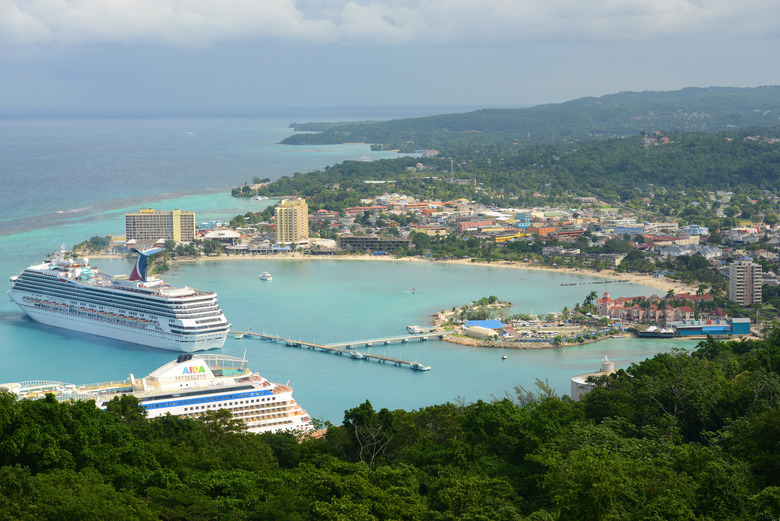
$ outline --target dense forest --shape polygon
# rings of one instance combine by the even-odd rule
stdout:
[[[690,88],[667,92],[625,92],[596,98],[588,97],[563,103],[516,109],[486,109],[465,113],[393,120],[389,121],[293,124],[294,130],[307,132],[290,136],[281,142],[288,144],[333,144],[351,142],[373,143],[381,148],[403,150],[436,149],[449,156],[459,151],[540,144],[551,144],[588,139],[635,135],[656,130],[672,132],[702,131],[713,132],[755,126],[777,125],[780,114],[780,86],[766,86],[753,88]]]
[[[541,381],[535,391],[518,387],[514,396],[498,397],[490,402],[440,404],[413,411],[376,409],[367,401],[346,411],[342,425],[330,426],[324,438],[299,440],[291,434],[249,435],[223,411],[211,412],[199,420],[164,417],[149,422],[133,398],[111,402],[108,412],[96,409],[93,402],[59,403],[49,397],[35,401],[17,401],[10,395],[0,393],[0,519],[122,519],[393,520],[773,520],[780,515],[780,333],[774,332],[767,340],[703,341],[694,352],[672,350],[599,379],[580,403],[558,396]]]
[[[374,197],[388,191],[412,194],[421,198],[453,200],[463,197],[486,204],[514,205],[557,204],[572,196],[594,196],[660,214],[685,218],[688,211],[692,219],[708,219],[715,216],[701,214],[706,206],[686,208],[685,203],[707,197],[707,191],[731,190],[743,193],[742,207],[754,213],[765,212],[766,208],[752,208],[744,194],[755,194],[757,198],[765,190],[777,193],[780,187],[780,128],[775,126],[716,132],[667,133],[552,145],[538,145],[493,153],[460,153],[457,163],[445,158],[402,158],[372,162],[349,161],[318,171],[281,178],[261,188],[258,193],[268,196],[300,195],[308,198],[310,207],[339,211],[350,206],[358,206],[361,199]],[[392,184],[365,184],[366,180],[384,181]],[[473,179],[473,183],[459,184],[458,179]],[[233,194],[240,195],[243,188],[236,188]],[[246,195],[255,194],[247,185]],[[415,168],[417,163],[424,165],[422,171]]]

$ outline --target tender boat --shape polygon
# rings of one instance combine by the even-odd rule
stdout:
[[[272,277],[270,273],[268,272],[263,272],[263,273],[259,275],[260,280],[269,281],[273,280],[272,279]]]

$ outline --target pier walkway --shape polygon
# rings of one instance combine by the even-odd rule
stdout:
[[[432,337],[441,337],[441,334],[435,334],[413,335],[367,340],[356,342],[348,342],[337,344],[326,345],[298,340],[289,339],[275,335],[246,331],[231,331],[231,334],[239,337],[247,337],[284,343],[288,347],[304,348],[326,352],[342,356],[346,355],[354,359],[374,360],[380,363],[398,366],[405,366],[415,370],[424,371],[430,370],[430,366],[416,362],[385,356],[363,353],[353,350],[357,346],[371,347],[374,343],[386,345],[392,342],[407,342],[411,339],[418,339],[422,341]]]
[[[414,334],[391,337],[353,341],[332,344],[328,344],[329,347],[334,347],[352,349],[359,347],[371,347],[377,345],[388,345],[392,343],[407,343],[412,340],[425,341],[431,338],[443,339],[444,335],[440,333],[424,333],[422,334]]]

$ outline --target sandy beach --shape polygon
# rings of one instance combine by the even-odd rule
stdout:
[[[275,260],[300,261],[315,261],[322,260],[377,262],[419,262],[487,266],[496,268],[534,270],[576,274],[624,282],[629,282],[653,287],[659,290],[658,295],[662,297],[671,289],[676,293],[682,293],[686,292],[695,293],[696,288],[668,278],[636,273],[622,273],[609,270],[596,271],[586,269],[542,266],[532,263],[510,262],[474,262],[470,259],[442,260],[433,260],[416,257],[409,257],[397,258],[387,255],[383,256],[367,255],[333,255],[323,256],[305,255],[298,252],[288,254],[258,255],[249,254],[235,255],[222,255],[213,257],[183,258],[176,259],[175,262],[229,261],[260,262],[271,259]],[[116,255],[90,255],[91,258],[116,258]]]

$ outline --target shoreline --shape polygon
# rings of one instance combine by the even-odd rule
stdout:
[[[291,261],[309,261],[330,260],[372,262],[419,262],[469,265],[507,269],[518,269],[565,273],[601,278],[616,282],[628,282],[652,287],[667,293],[671,288],[675,293],[696,292],[695,287],[663,277],[655,277],[649,274],[629,273],[619,273],[612,270],[595,271],[586,269],[562,267],[556,268],[521,262],[472,262],[471,258],[447,260],[434,260],[415,257],[409,257],[397,258],[392,256],[356,255],[352,254],[338,255],[317,256],[294,253],[283,253],[268,255],[243,254],[237,255],[223,255],[212,257],[184,258],[173,259],[172,264],[179,263],[241,261],[256,261],[268,260]],[[121,255],[93,254],[89,258],[95,259],[123,257]]]
[[[557,345],[551,342],[525,342],[519,341],[507,342],[483,340],[472,338],[450,335],[445,335],[442,340],[450,343],[472,347],[502,349],[517,350],[540,349],[564,349],[572,347],[595,343],[612,338],[627,338],[632,336],[630,333],[624,332],[593,339],[585,339],[581,342],[569,342],[558,344]]]

